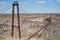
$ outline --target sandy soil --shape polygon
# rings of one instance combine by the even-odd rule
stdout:
[[[11,27],[12,19],[11,21],[12,16],[10,14],[6,14],[2,15],[1,13],[0,18],[0,35],[4,36],[5,38],[6,36],[6,40],[9,40],[7,39],[12,40],[27,40],[27,38],[33,34],[41,28],[48,22],[45,20],[51,16],[49,14],[24,14],[26,15],[22,14],[20,16],[20,20],[21,34],[21,39],[18,38],[18,29],[17,24],[18,26],[17,21],[17,16],[15,14],[15,20],[14,18],[15,23],[14,26],[15,24],[14,33],[14,38],[11,38]],[[54,36],[55,38],[56,36],[57,40],[59,40],[60,38],[60,15],[59,17],[60,13],[59,15],[57,14],[52,14],[51,17],[52,17],[52,22],[50,26],[49,24],[49,26],[44,32],[41,37],[42,38],[38,38],[40,34],[42,31],[37,33],[34,37],[29,40],[49,40],[47,39],[52,40]]]

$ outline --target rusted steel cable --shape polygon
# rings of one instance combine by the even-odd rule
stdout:
[[[10,7],[8,7],[1,12],[0,13],[1,15],[4,11],[5,12],[10,9],[12,8]]]
[[[50,19],[46,25],[45,25],[40,29],[32,35],[26,39],[28,40],[32,38],[34,36],[44,28],[46,29],[47,27],[51,22],[51,21]],[[41,34],[45,31],[43,30],[44,31],[40,34],[43,35]]]
[[[11,6],[11,3],[10,5],[5,7],[5,8],[0,9],[0,11],[4,11],[5,9],[5,12],[7,8]]]
[[[41,36],[47,28],[48,27],[50,23],[47,25],[46,26],[42,32],[39,36],[40,39]]]
[[[22,12],[27,13],[22,6],[18,6],[20,7],[20,12]]]
[[[32,35],[29,37],[27,38],[30,39],[40,31],[44,28],[44,26]]]

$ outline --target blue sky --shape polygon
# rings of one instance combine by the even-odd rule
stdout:
[[[19,6],[20,10],[21,13],[25,13],[26,12],[26,13],[60,13],[60,0],[18,0],[19,4],[21,5]],[[13,3],[14,0],[0,0],[0,9],[2,9],[10,5],[12,6],[11,4]],[[11,10],[12,8],[10,8],[10,9],[3,13],[11,13]],[[25,10],[25,12],[21,8],[22,7]],[[1,10],[0,13],[1,13]],[[20,6],[22,6],[20,7]]]

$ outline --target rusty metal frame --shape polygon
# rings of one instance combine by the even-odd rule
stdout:
[[[20,22],[19,11],[19,5],[17,1],[15,1],[12,5],[12,34],[11,34],[13,38],[14,34],[14,9],[15,5],[17,8],[17,12],[18,24],[18,28],[19,34],[19,38],[21,38],[20,26]]]

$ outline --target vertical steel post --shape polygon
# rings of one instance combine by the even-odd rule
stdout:
[[[19,38],[21,38],[20,27],[20,22],[19,11],[19,3],[17,6],[17,10],[18,22],[18,28],[19,34]]]
[[[14,5],[12,5],[13,9],[12,7],[12,36],[13,38],[14,28]]]

